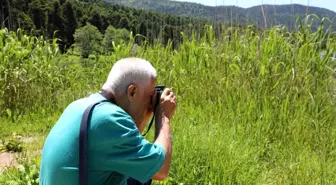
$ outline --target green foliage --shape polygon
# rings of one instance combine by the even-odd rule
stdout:
[[[0,47],[1,45],[0,55],[0,107],[2,107],[0,114],[2,115],[6,114],[14,120],[18,116],[29,109],[34,108],[34,105],[42,103],[46,100],[45,96],[53,99],[60,87],[64,86],[63,82],[65,77],[61,74],[61,69],[56,65],[58,61],[54,60],[58,53],[58,47],[56,44],[56,39],[51,42],[45,41],[43,37],[31,37],[23,34],[21,30],[14,32],[10,32],[6,29],[0,30]]]
[[[31,161],[33,160],[28,161],[24,161],[23,158],[19,158],[20,163],[18,167],[10,169],[10,170],[3,172],[3,174],[2,175],[0,171],[0,183],[4,185],[39,185],[39,167],[36,163],[36,161]]]
[[[178,100],[177,112],[171,123],[174,138],[172,164],[169,178],[163,182],[156,181],[152,184],[309,184],[336,184],[336,160],[336,101],[334,95],[336,87],[335,61],[330,59],[335,52],[336,35],[324,31],[323,26],[316,32],[312,32],[309,26],[302,24],[297,31],[291,32],[285,27],[279,27],[259,32],[252,26],[245,29],[234,27],[229,29],[218,38],[214,36],[214,27],[208,26],[204,28],[205,34],[200,39],[195,32],[190,39],[181,32],[183,41],[178,49],[173,49],[173,42],[169,39],[165,46],[158,42],[154,45],[143,44],[137,52],[133,52],[135,40],[132,36],[129,42],[113,46],[113,55],[97,55],[90,60],[90,65],[82,65],[80,57],[75,55],[52,55],[53,59],[44,61],[62,60],[54,69],[56,74],[63,74],[70,80],[59,87],[57,107],[63,107],[78,98],[86,96],[91,92],[98,92],[114,62],[131,55],[144,58],[153,63],[159,75],[158,83],[173,88]],[[42,130],[48,131],[63,109],[44,109],[44,113],[31,111],[27,116],[32,115],[30,124],[37,122]],[[37,178],[31,165],[27,173],[27,168],[21,173],[16,170],[7,171],[0,176],[0,182],[4,184],[8,181],[29,183],[21,179],[28,175],[30,180]],[[51,104],[53,95],[47,94],[44,101],[37,101],[35,107]],[[33,99],[36,95],[29,92],[19,96]],[[146,139],[152,140],[154,136],[153,128]],[[41,75],[41,81],[48,81],[49,75]],[[26,107],[14,105],[18,111]],[[48,117],[50,124],[42,124]],[[43,57],[44,52],[34,58]],[[6,101],[5,97],[0,97],[2,102]],[[19,104],[27,102],[14,101]],[[319,56],[324,53],[324,57]]]
[[[280,25],[284,25],[293,30],[296,26],[296,20],[299,16],[303,20],[309,14],[315,14],[321,17],[328,17],[333,20],[336,16],[336,13],[327,9],[315,7],[309,7],[297,4],[283,5],[274,5],[264,4],[248,8],[244,8],[233,6],[215,6],[217,7],[206,6],[198,3],[174,1],[158,0],[122,0],[124,1],[116,0],[106,0],[107,2],[125,5],[129,7],[146,10],[173,15],[191,17],[232,25],[247,25],[254,24],[262,28],[268,28]],[[176,23],[173,16],[169,21],[172,24]],[[316,30],[318,26],[318,23],[313,25],[313,29]],[[336,21],[333,24],[333,29],[336,29]]]
[[[102,49],[101,44],[101,43],[103,36],[100,32],[96,27],[89,23],[87,23],[86,26],[80,28],[76,30],[75,35],[74,33],[75,44],[79,49],[80,47],[81,55],[84,58],[88,58],[89,54],[93,52],[100,53],[101,49]]]
[[[74,38],[73,34],[75,33],[76,28],[78,28],[79,27],[75,12],[73,8],[73,6],[70,0],[67,0],[64,4],[62,8],[62,16],[64,20],[64,23],[63,21],[65,31],[60,38],[63,40],[63,44],[67,47],[62,49],[64,50],[71,46],[74,42]]]
[[[226,26],[221,24],[233,26],[245,26],[253,24],[260,28],[268,28],[278,25],[285,25],[291,29],[297,27],[296,20],[299,15],[301,20],[308,14],[314,13],[320,17],[328,17],[333,20],[335,13],[324,9],[313,7],[307,7],[299,5],[290,5],[276,6],[268,5],[252,7],[247,9],[232,6],[220,7],[210,7],[193,3],[158,0],[118,1],[120,0],[95,1],[57,0],[52,1],[38,0],[16,0],[14,1],[2,1],[4,13],[0,17],[3,26],[7,28],[11,31],[15,31],[19,28],[34,36],[42,36],[47,39],[51,39],[55,37],[60,38],[57,42],[62,53],[66,53],[75,42],[74,37],[76,29],[83,27],[87,22],[93,25],[102,33],[110,26],[120,29],[127,29],[135,38],[135,43],[139,45],[145,42],[153,45],[156,42],[160,42],[165,45],[171,40],[173,49],[177,49],[182,41],[182,31],[189,40],[193,32],[198,34],[198,38],[205,34],[204,25],[213,25],[214,36],[218,37],[221,33],[225,32]],[[311,28],[316,30],[321,21],[316,21]],[[335,28],[336,22],[333,22],[332,28]],[[139,33],[143,37],[136,37]],[[124,5],[130,6],[134,8],[123,6]]]
[[[96,27],[102,34],[110,26],[120,29],[125,29],[132,33],[133,37],[140,33],[144,37],[136,37],[135,42],[140,45],[141,43],[146,42],[153,44],[156,39],[160,38],[162,43],[166,44],[170,38],[173,42],[173,47],[177,48],[180,42],[181,37],[180,32],[190,30],[189,25],[199,25],[198,33],[203,34],[202,27],[206,24],[213,24],[209,21],[205,21],[192,18],[186,18],[169,15],[164,15],[143,10],[139,10],[109,3],[102,1],[92,1],[58,0],[53,1],[37,0],[28,1],[24,0],[19,0],[15,1],[9,1],[3,2],[4,10],[6,10],[0,20],[9,31],[14,31],[20,28],[26,32],[37,37],[42,36],[47,39],[59,38],[57,43],[62,53],[66,53],[71,47],[75,43],[74,36],[76,30],[85,26],[89,23]],[[167,25],[170,28],[162,30],[159,28]],[[10,5],[10,9],[6,8]]]
[[[130,37],[130,32],[126,29],[117,29],[112,26],[109,26],[105,32],[103,42],[102,42],[104,47],[107,52],[112,51],[113,46],[113,42],[116,46],[117,45],[121,44],[121,42],[125,42],[126,43],[129,41]]]
[[[23,150],[23,145],[22,136],[19,135],[14,132],[10,138],[0,139],[0,151],[11,152],[22,152]]]

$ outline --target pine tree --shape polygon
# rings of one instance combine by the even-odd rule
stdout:
[[[64,3],[63,8],[62,15],[64,22],[65,38],[66,48],[70,47],[74,42],[74,38],[73,34],[75,33],[77,26],[77,21],[75,15],[75,11],[74,13],[73,7],[70,1],[69,0]]]

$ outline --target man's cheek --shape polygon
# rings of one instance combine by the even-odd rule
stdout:
[[[152,114],[152,113],[151,109],[147,109],[146,113],[145,114],[145,118],[148,120]]]
[[[151,112],[149,111],[147,111],[145,115],[147,119],[151,116]]]

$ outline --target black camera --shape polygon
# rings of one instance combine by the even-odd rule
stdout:
[[[156,87],[155,85],[156,93],[156,98],[154,107],[153,112],[154,113],[151,121],[148,128],[146,133],[142,136],[145,136],[147,134],[151,127],[155,116],[155,112],[158,105],[160,101],[160,98],[165,88],[165,86],[163,85],[157,85]]]
[[[157,85],[156,87],[155,85],[156,93],[156,99],[154,107],[154,111],[155,111],[157,106],[160,101],[161,94],[163,93],[165,86],[163,85]]]
[[[155,89],[158,90],[156,91],[162,93],[164,90],[165,86],[163,85],[158,85],[156,87],[155,85]]]

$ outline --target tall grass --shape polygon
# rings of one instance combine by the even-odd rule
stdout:
[[[321,29],[313,33],[303,24],[300,30],[290,32],[284,27],[277,27],[257,33],[252,27],[224,34],[220,39],[214,39],[212,28],[207,26],[207,33],[201,40],[191,39],[182,43],[178,50],[172,50],[171,43],[164,47],[158,44],[154,46],[144,46],[138,51],[134,53],[132,43],[115,46],[112,56],[98,56],[93,61],[85,63],[75,56],[54,56],[40,62],[55,67],[51,74],[38,77],[43,83],[36,83],[35,87],[18,93],[28,99],[36,95],[28,92],[56,83],[52,79],[59,74],[68,83],[57,83],[58,98],[57,105],[61,107],[75,99],[86,95],[91,91],[98,91],[114,62],[123,57],[135,56],[144,58],[152,62],[159,74],[158,83],[173,87],[178,97],[178,108],[172,123],[173,133],[173,155],[172,168],[169,179],[164,182],[154,182],[154,184],[321,184],[336,184],[336,113],[334,93],[335,89],[335,63],[329,59],[335,51],[335,36],[328,34]],[[44,96],[44,101],[35,102],[36,107],[43,106],[43,103],[52,103],[52,90]],[[2,92],[1,101],[6,102],[6,96]],[[327,54],[325,58],[320,58],[321,51]],[[147,139],[153,139],[152,131]],[[53,108],[45,110],[50,113]],[[22,66],[14,69],[22,70]]]
[[[56,93],[67,85],[66,84],[65,78],[62,73],[62,68],[58,66],[58,61],[54,59],[58,54],[58,48],[56,44],[56,39],[50,43],[44,40],[44,38],[30,37],[23,34],[21,30],[14,32],[10,32],[6,29],[0,30],[0,87],[0,105],[1,109],[0,114],[6,113],[13,120],[25,112],[29,109],[35,108],[44,104],[55,104]]]
[[[335,78],[331,77],[335,72],[335,65],[328,59],[334,51],[335,40],[321,32],[314,33],[306,32],[289,33],[285,28],[274,28],[269,31],[258,34],[249,29],[243,34],[235,34],[230,37],[225,36],[221,42],[184,42],[180,50],[176,52],[160,51],[147,49],[142,56],[157,63],[163,82],[176,88],[181,102],[178,109],[178,114],[174,126],[174,156],[172,178],[172,182],[190,184],[331,184],[336,183],[336,179],[333,175],[336,171],[335,163],[336,159],[335,137],[336,131],[336,115],[335,100],[333,96]],[[322,51],[327,52],[327,57],[323,59],[319,58]],[[155,56],[162,56],[159,61]]]

